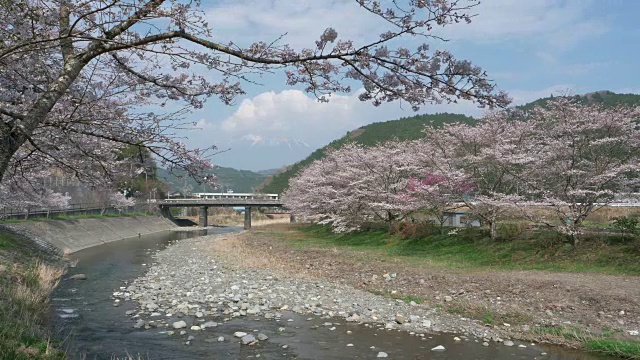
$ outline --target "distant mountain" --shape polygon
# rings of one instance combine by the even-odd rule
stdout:
[[[161,168],[157,168],[157,175],[160,180],[166,183],[170,186],[172,191],[189,192],[215,192],[232,190],[235,192],[250,192],[254,191],[256,187],[266,179],[267,175],[247,170],[241,170],[225,167],[216,167],[211,173],[217,177],[217,181],[216,188],[212,188],[210,185],[198,184],[198,182],[184,174],[186,173],[177,172],[182,178],[170,173],[166,170]]]
[[[294,176],[304,167],[314,161],[323,158],[327,149],[332,148],[338,148],[350,141],[356,142],[365,146],[372,146],[379,143],[390,140],[412,140],[422,137],[422,131],[426,125],[438,126],[446,123],[457,122],[473,123],[474,119],[465,115],[455,114],[444,113],[440,114],[431,114],[413,116],[390,121],[373,123],[349,132],[343,137],[332,142],[326,146],[315,151],[306,158],[267,178],[263,184],[259,186],[261,191],[267,193],[282,193],[288,186],[289,179]]]
[[[627,105],[628,106],[640,106],[640,95],[636,94],[619,94],[606,90],[600,91],[579,95],[570,96],[571,98],[583,103],[598,103],[607,106]],[[550,97],[542,98],[526,104],[516,107],[517,109],[526,110],[530,110],[537,106],[543,106],[547,102],[555,98],[551,95]]]
[[[270,176],[282,170],[282,168],[276,168],[274,169],[269,169],[256,171],[256,173],[261,174],[266,176]]]

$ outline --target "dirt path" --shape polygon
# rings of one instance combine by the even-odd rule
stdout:
[[[216,244],[216,250],[228,254],[233,261],[243,266],[272,269],[297,276],[337,280],[357,288],[384,295],[420,302],[441,311],[482,320],[489,326],[521,338],[541,339],[547,335],[531,332],[535,327],[559,327],[585,329],[593,333],[605,332],[614,333],[616,337],[630,337],[639,341],[639,336],[631,336],[630,331],[640,330],[640,277],[634,277],[581,273],[556,273],[541,271],[484,271],[480,272],[456,271],[427,266],[411,267],[404,264],[401,259],[390,259],[371,251],[358,252],[345,249],[292,247],[286,240],[275,238],[274,229],[281,233],[288,231],[289,227],[282,225],[275,227],[257,228]]]

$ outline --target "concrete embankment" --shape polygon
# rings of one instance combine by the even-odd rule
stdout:
[[[175,224],[169,220],[162,217],[152,216],[135,216],[131,217],[122,217],[66,220],[37,221],[18,223],[6,224],[2,225],[16,232],[27,236],[37,242],[40,246],[54,250],[70,253],[109,242],[120,240],[137,236],[150,234],[175,228]]]

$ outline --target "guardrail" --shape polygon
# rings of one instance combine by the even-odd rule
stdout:
[[[130,213],[138,211],[137,206],[120,210],[108,204],[102,203],[80,203],[76,204],[70,204],[66,207],[55,207],[51,208],[35,207],[29,207],[20,209],[12,208],[4,208],[0,209],[0,220],[7,220],[12,219],[16,220],[34,218],[46,218],[71,215],[98,215],[111,214]]]

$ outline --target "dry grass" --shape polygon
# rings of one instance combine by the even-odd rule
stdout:
[[[0,259],[10,259],[3,265],[4,271],[0,272],[0,359],[66,359],[65,354],[55,348],[49,339],[49,335],[45,321],[48,317],[49,308],[48,301],[50,293],[58,284],[60,278],[64,272],[63,267],[54,262],[50,262],[34,257],[31,249],[24,247],[24,243],[19,241],[8,234],[0,233],[0,237],[8,244],[0,253]]]

